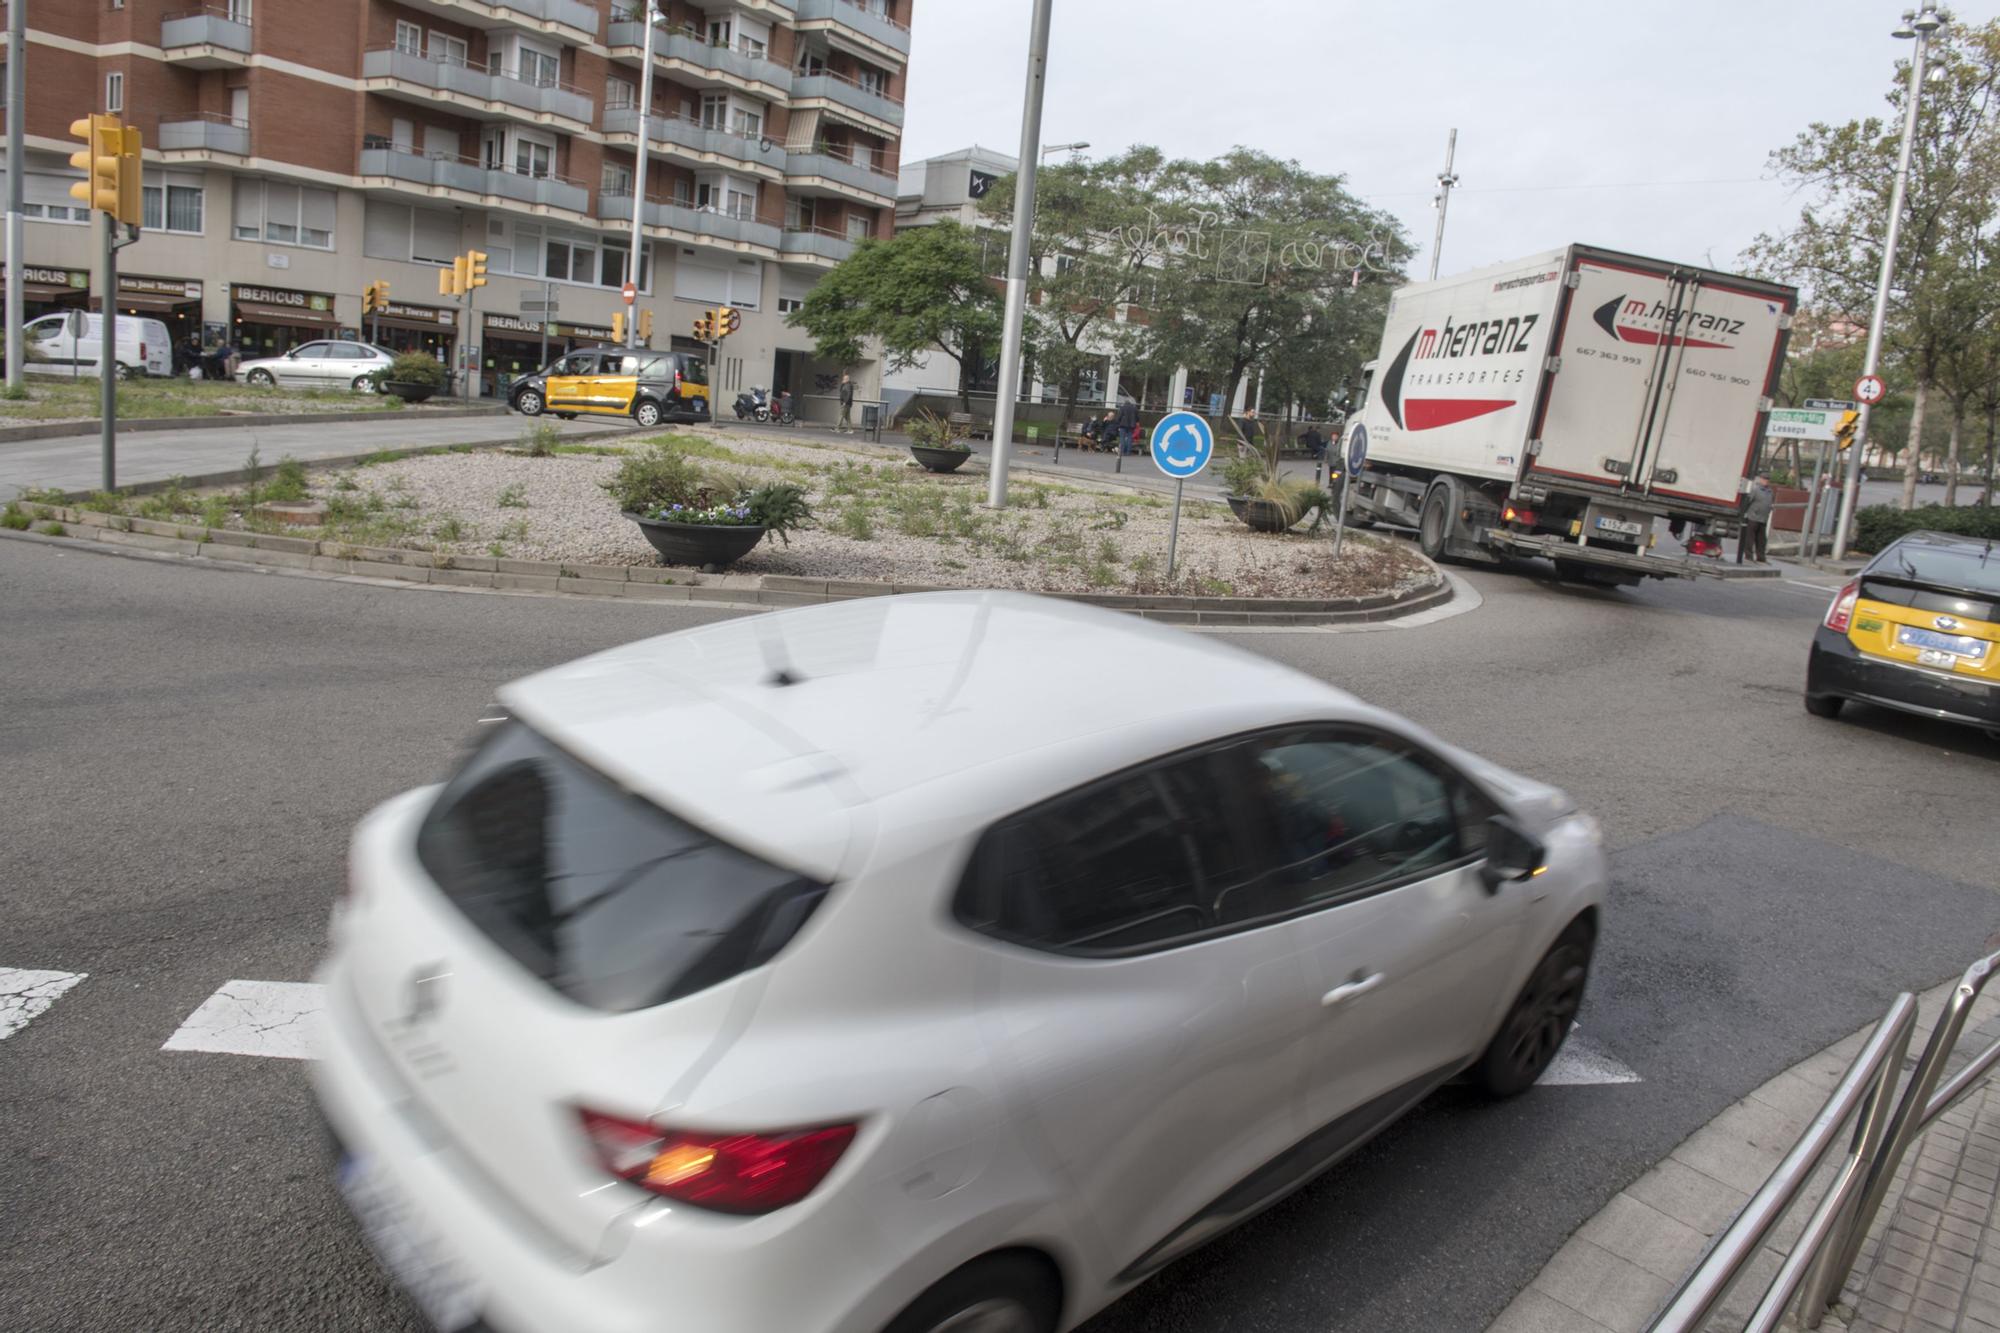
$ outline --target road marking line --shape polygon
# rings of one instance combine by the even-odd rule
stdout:
[[[44,970],[0,968],[0,1041],[23,1029],[34,1019],[52,1007],[56,1000],[89,974]]]
[[[1800,580],[1781,579],[1777,581],[1776,586],[1803,593],[1819,600],[1840,593],[1841,588],[1815,584]]]
[[[1636,1072],[1612,1056],[1602,1047],[1582,1036],[1574,1030],[1538,1082],[1550,1086],[1573,1086],[1640,1083],[1642,1079]]]
[[[293,1059],[317,1058],[323,998],[320,984],[231,980],[202,1003],[164,1044],[162,1050],[206,1052]]]

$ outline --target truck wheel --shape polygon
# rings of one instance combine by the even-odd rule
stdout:
[[[1432,485],[1426,496],[1420,515],[1418,535],[1420,548],[1425,556],[1434,560],[1443,560],[1458,499],[1456,485],[1448,479],[1442,479]]]

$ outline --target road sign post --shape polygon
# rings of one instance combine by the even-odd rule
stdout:
[[[1341,552],[1349,494],[1354,474],[1365,464],[1368,446],[1367,432],[1363,423],[1356,422],[1349,435],[1346,449],[1345,466],[1340,486],[1331,556],[1337,562]]]
[[[1214,450],[1214,438],[1211,428],[1203,418],[1191,412],[1177,411],[1165,415],[1152,431],[1150,443],[1152,457],[1161,472],[1176,480],[1175,500],[1170,525],[1166,578],[1171,586],[1176,562],[1178,529],[1185,481],[1199,474],[1210,463]]]

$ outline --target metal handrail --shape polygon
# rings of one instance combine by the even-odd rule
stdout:
[[[793,68],[794,77],[825,77],[898,106],[903,106],[905,100],[886,91],[886,79],[882,87],[869,87],[856,78],[824,66],[814,69],[801,64]]]
[[[226,113],[201,111],[184,113],[164,113],[159,117],[162,124],[176,124],[198,122],[228,126],[233,128],[246,129],[250,128],[250,121],[246,118],[238,118]]]
[[[162,23],[204,16],[213,17],[245,27],[253,26],[250,17],[241,15],[222,5],[203,5],[190,9],[162,15]]]

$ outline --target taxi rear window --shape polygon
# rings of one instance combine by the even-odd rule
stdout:
[[[1989,621],[2000,620],[2000,542],[1974,546],[1937,546],[1907,542],[1891,547],[1864,574],[1863,596],[1912,609],[1944,611]]]
[[[696,357],[682,355],[679,359],[679,368],[685,381],[693,384],[708,385],[707,370],[705,363]]]

